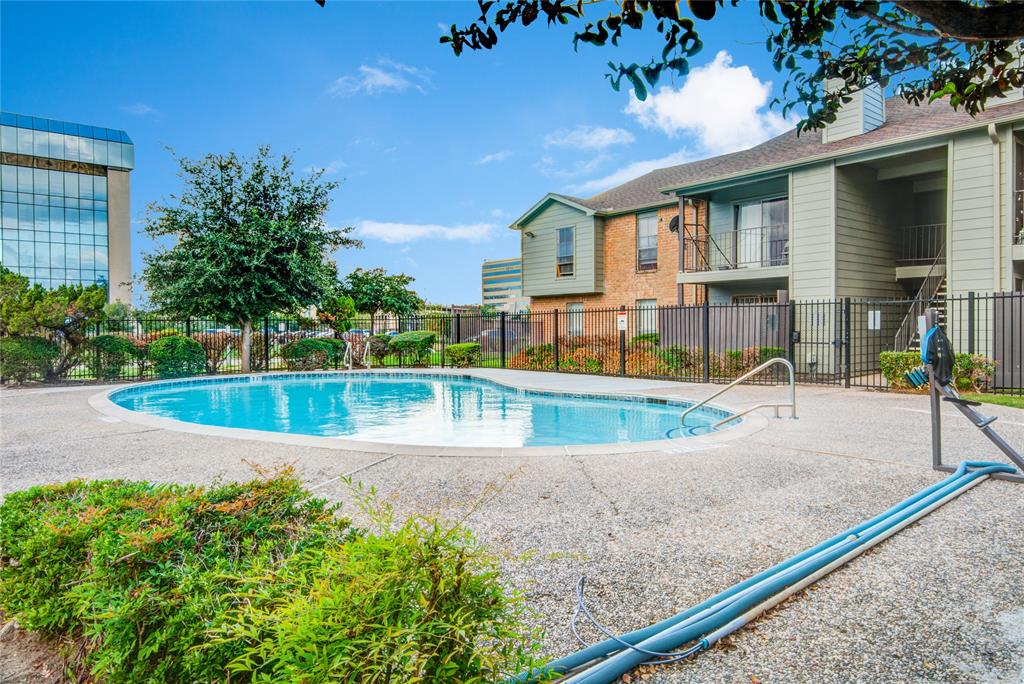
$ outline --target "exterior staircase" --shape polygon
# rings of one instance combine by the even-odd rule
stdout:
[[[895,336],[893,351],[920,351],[920,334],[918,330],[918,319],[928,308],[935,307],[938,311],[938,323],[945,328],[946,322],[946,290],[945,249],[943,246],[935,258]]]

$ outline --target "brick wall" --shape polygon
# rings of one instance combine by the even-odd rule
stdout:
[[[669,223],[678,213],[678,205],[658,209],[658,266],[656,270],[637,271],[637,214],[633,213],[606,218],[604,222],[605,244],[605,292],[601,294],[548,297],[532,297],[531,311],[565,309],[567,303],[582,302],[585,309],[635,307],[637,300],[655,299],[659,306],[680,304],[676,277],[679,270],[679,234],[669,230]],[[703,303],[703,289],[688,284],[684,289],[682,304],[690,305]],[[702,204],[699,208],[699,222],[694,207],[687,207],[686,223],[705,225],[705,210]]]

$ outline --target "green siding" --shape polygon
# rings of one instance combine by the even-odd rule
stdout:
[[[896,227],[886,220],[890,191],[877,181],[874,169],[858,166],[836,168],[836,295],[840,297],[869,298],[888,298],[901,296],[903,292],[896,279],[895,268],[898,235]]]
[[[521,250],[523,265],[523,295],[530,297],[582,294],[603,292],[603,224],[582,211],[553,201],[521,228]],[[556,263],[557,229],[571,227],[575,228],[575,276],[562,278],[556,277]],[[533,238],[526,236],[526,231],[535,234]]]
[[[792,266],[792,287],[789,298],[798,300],[835,297],[835,211],[834,206],[835,168],[832,161],[796,170],[792,173],[790,204],[790,262]]]
[[[709,199],[708,220],[708,230],[714,234],[734,230],[735,226],[734,209],[735,203],[747,200],[764,199],[788,195],[788,177],[784,177],[771,179],[756,183],[736,186],[717,191],[711,194]]]
[[[985,130],[956,136],[951,145],[950,206],[950,226],[948,230],[948,288],[951,293],[964,293],[970,291],[991,291],[994,285],[993,266],[994,252],[993,235],[994,216],[993,199],[994,188],[992,159],[993,145]]]

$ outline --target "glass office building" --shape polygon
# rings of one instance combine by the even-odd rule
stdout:
[[[522,261],[518,258],[495,260],[485,260],[482,265],[482,304],[513,313],[527,310],[529,306],[529,299],[522,296]]]
[[[124,131],[9,113],[0,113],[0,263],[51,289],[62,284],[105,284],[110,300],[130,301],[130,218],[128,174],[134,166],[134,146]]]

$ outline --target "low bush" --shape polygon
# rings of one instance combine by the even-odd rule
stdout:
[[[437,338],[436,333],[429,331],[406,331],[391,338],[390,349],[404,358],[412,358],[415,363],[425,363]]]
[[[959,353],[954,356],[953,384],[959,391],[982,392],[987,389],[995,369],[995,362],[983,355]],[[895,352],[881,352],[879,357],[880,369],[889,386],[895,389],[912,389],[903,377],[906,373],[922,364],[920,353],[915,351]]]
[[[634,336],[631,340],[632,344],[643,343],[648,343],[656,347],[660,344],[660,335],[656,332],[652,332],[650,333],[641,333]]]
[[[121,378],[127,366],[142,355],[139,347],[124,335],[109,334],[96,336],[88,341],[85,356],[86,363],[90,371],[95,378],[101,380],[109,380]]]
[[[367,339],[368,351],[373,360],[373,363],[379,366],[383,366],[386,358],[390,351],[390,336],[381,334],[371,336]]]
[[[332,368],[341,362],[344,352],[344,341],[325,338],[302,338],[281,346],[280,354],[289,370],[298,371],[305,371]]]
[[[449,364],[454,367],[475,367],[480,365],[482,357],[481,352],[481,344],[473,342],[468,342],[449,345],[445,350],[445,356]]]
[[[554,370],[554,345],[550,343],[526,347],[506,361],[509,368],[531,370]]]
[[[42,486],[8,494],[0,507],[0,608],[24,627],[76,645],[66,651],[68,670],[76,681],[144,682],[411,681],[499,681],[536,664],[533,654],[538,635],[525,626],[523,598],[502,588],[495,558],[483,550],[465,528],[418,518],[396,525],[389,509],[364,496],[369,530],[355,530],[328,501],[312,498],[289,470],[253,481],[210,488],[114,480]]]
[[[22,384],[30,380],[46,380],[53,372],[54,364],[58,358],[60,351],[57,344],[43,337],[31,336],[21,336],[17,337],[0,337],[0,378],[7,382]]]
[[[147,355],[153,366],[158,377],[163,378],[176,378],[202,374],[206,367],[206,356],[201,345],[191,338],[176,334],[160,337],[148,345]]]
[[[237,346],[240,337],[232,333],[220,331],[222,332],[209,332],[195,333],[190,336],[200,344],[204,352],[206,360],[206,372],[211,374],[217,372],[222,364],[228,359],[231,349]],[[253,355],[253,359],[258,361],[263,358]]]

